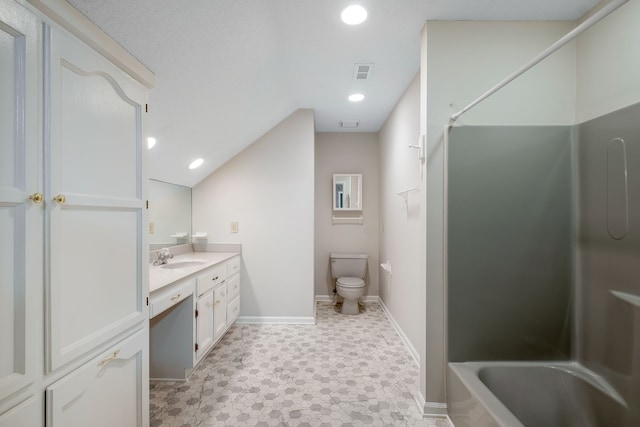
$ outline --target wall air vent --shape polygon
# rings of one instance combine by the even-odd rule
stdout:
[[[353,120],[349,121],[340,121],[340,126],[341,128],[350,129],[354,129],[358,127],[359,125],[359,121]]]
[[[374,65],[373,63],[361,63],[359,64],[355,64],[354,69],[354,73],[353,78],[357,80],[369,80],[371,77],[373,71]]]

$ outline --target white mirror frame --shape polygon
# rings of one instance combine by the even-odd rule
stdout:
[[[332,209],[335,211],[363,211],[362,174],[333,174]],[[346,185],[347,188],[341,192],[337,187],[341,184]],[[339,204],[341,200],[343,204]]]

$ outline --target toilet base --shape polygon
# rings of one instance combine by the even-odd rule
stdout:
[[[342,314],[351,315],[355,315],[359,314],[359,308],[358,299],[349,299],[351,300],[344,299],[343,303],[342,304],[341,312]]]

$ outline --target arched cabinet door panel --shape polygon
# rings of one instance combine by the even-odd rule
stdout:
[[[134,327],[148,317],[144,297],[143,268],[148,264],[142,260],[143,226],[142,114],[147,91],[130,77],[87,46],[64,32],[44,26],[45,67],[45,123],[49,124],[45,137],[45,232],[47,339],[47,369],[52,372]]]
[[[15,412],[5,413],[33,393],[30,386],[34,381],[40,367],[37,356],[42,351],[38,337],[42,315],[40,294],[42,283],[42,170],[39,138],[38,113],[39,98],[38,61],[38,23],[36,17],[18,3],[7,1],[0,6],[0,414],[6,413],[0,419],[0,427],[18,418]]]

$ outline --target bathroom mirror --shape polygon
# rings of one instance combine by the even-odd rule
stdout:
[[[191,242],[191,188],[175,184],[150,179],[148,185],[149,215],[149,231],[148,235],[149,251],[164,247]]]
[[[333,211],[362,211],[362,174],[333,174]]]

